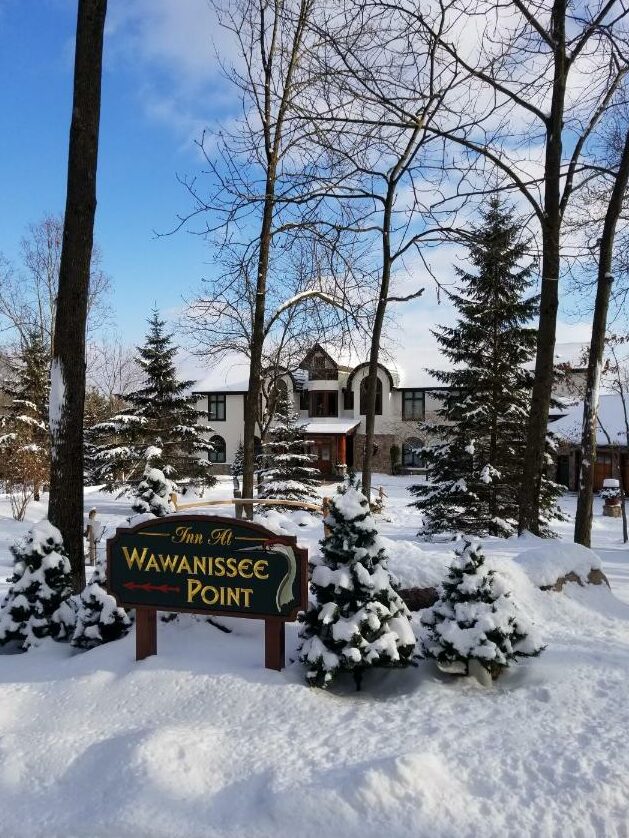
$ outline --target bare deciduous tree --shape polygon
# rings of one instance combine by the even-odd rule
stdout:
[[[472,108],[490,103],[493,118],[464,132],[457,126],[439,128],[441,135],[461,148],[464,163],[499,179],[490,187],[520,192],[541,232],[541,294],[535,376],[529,420],[527,447],[521,489],[519,530],[537,530],[541,478],[545,463],[546,434],[554,371],[554,353],[562,258],[561,232],[575,192],[593,175],[586,165],[592,133],[609,108],[628,67],[626,20],[629,11],[621,0],[599,0],[574,6],[566,0],[510,0],[502,4],[491,0],[450,0],[436,4],[419,4],[405,0],[373,0],[377,4],[400,10],[407,17],[409,29],[429,32],[449,59],[469,76]],[[487,187],[469,180],[468,194],[481,194]]]
[[[5,270],[0,286],[0,321],[7,332],[23,345],[30,335],[37,333],[52,354],[53,326],[55,318],[63,233],[63,215],[48,214],[37,223],[29,225],[27,233],[21,242],[22,270]],[[90,282],[88,302],[88,332],[101,328],[109,320],[110,313],[107,299],[110,291],[110,279],[102,267],[102,256],[98,245],[94,245],[90,266]]]
[[[136,353],[135,348],[124,344],[119,335],[109,334],[88,342],[87,347],[87,361],[86,380],[89,387],[110,401],[140,387],[143,381],[143,373],[136,360]]]
[[[329,289],[330,279],[311,274],[303,284],[300,277],[289,278],[284,263],[303,241],[320,236],[319,219],[324,198],[311,187],[320,165],[310,144],[309,130],[294,119],[296,101],[311,82],[305,60],[305,43],[315,0],[286,3],[281,0],[233,0],[218,10],[219,20],[236,42],[239,64],[228,69],[229,77],[241,100],[242,116],[235,127],[220,132],[216,146],[205,135],[200,144],[212,180],[207,198],[195,180],[184,181],[195,202],[195,210],[181,221],[181,226],[200,216],[208,218],[200,232],[217,240],[225,273],[208,282],[208,292],[193,305],[190,314],[200,328],[201,341],[220,322],[221,340],[206,342],[217,354],[230,346],[249,359],[249,394],[244,408],[243,496],[253,497],[254,443],[262,378],[270,360],[301,330],[300,315],[293,311],[308,301],[339,302]]]
[[[629,132],[627,130],[605,216],[599,244],[597,283],[597,292],[595,301],[592,333],[588,363],[586,389],[584,401],[583,424],[581,446],[581,463],[574,537],[575,542],[590,547],[591,539],[594,472],[596,454],[597,422],[608,310],[613,280],[612,271],[616,228],[621,214],[629,180]]]

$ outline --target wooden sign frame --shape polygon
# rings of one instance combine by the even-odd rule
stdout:
[[[162,611],[238,618],[261,619],[265,621],[265,668],[281,671],[285,664],[285,624],[296,619],[298,613],[308,606],[308,549],[298,547],[296,537],[277,534],[258,524],[233,518],[200,514],[192,515],[175,514],[142,522],[131,527],[119,527],[106,544],[107,578],[107,589],[120,607],[136,610],[136,660],[142,660],[157,653],[157,610]],[[171,523],[181,525],[202,523],[206,527],[244,529],[260,537],[260,544],[254,547],[276,544],[286,545],[293,550],[299,572],[299,582],[298,593],[294,607],[287,613],[277,614],[210,608],[190,608],[166,602],[160,605],[142,603],[126,597],[121,597],[111,587],[113,554],[117,543],[121,538],[138,533],[150,526],[159,527]]]

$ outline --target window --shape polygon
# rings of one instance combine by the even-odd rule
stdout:
[[[402,396],[402,418],[405,420],[420,420],[424,418],[425,414],[425,391],[421,390],[404,390]]]
[[[361,381],[360,388],[360,415],[366,415],[368,376]],[[375,415],[382,415],[382,381],[378,377],[377,382],[376,400]]]
[[[309,408],[309,391],[306,389],[302,389],[300,392],[300,399],[299,404],[300,410],[307,411]]]
[[[402,447],[402,466],[409,468],[425,468],[426,464],[420,452],[424,444],[419,438],[410,438],[405,440]]]
[[[338,416],[338,391],[312,391],[310,394],[310,408],[309,415],[312,417],[334,417]]]
[[[208,458],[210,462],[217,463],[226,463],[226,444],[224,438],[218,435],[215,435],[210,438],[210,441],[213,446],[213,450],[208,453]]]
[[[344,391],[344,410],[354,410],[354,394],[352,389],[348,387]]]
[[[226,398],[225,394],[209,394],[208,399],[208,421],[225,421],[226,417]]]

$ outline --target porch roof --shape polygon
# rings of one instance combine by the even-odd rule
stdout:
[[[335,417],[325,418],[316,417],[297,420],[296,424],[304,430],[308,435],[331,434],[344,435],[355,429],[360,423],[360,419],[343,419]]]

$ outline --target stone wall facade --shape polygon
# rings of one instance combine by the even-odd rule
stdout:
[[[401,445],[399,437],[393,434],[376,434],[374,437],[374,453],[372,459],[372,468],[374,472],[391,473],[391,464],[390,449],[393,444]],[[365,434],[356,434],[354,444],[354,466],[359,472],[362,468],[365,439]]]

